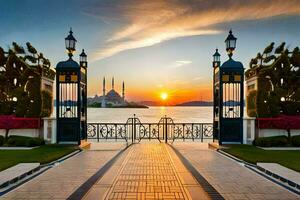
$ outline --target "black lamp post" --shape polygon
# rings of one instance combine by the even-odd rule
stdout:
[[[76,39],[74,38],[72,30],[70,30],[69,35],[65,39],[66,48],[69,56],[69,60],[59,62],[56,67],[57,78],[56,83],[56,107],[57,129],[57,143],[75,143],[80,144],[81,140],[86,139],[86,90],[87,86],[86,82],[87,78],[87,63],[86,54],[82,54],[80,57],[80,65],[72,59],[73,54],[76,49]]]
[[[213,55],[213,77],[213,101],[214,105],[213,110],[213,126],[215,127],[213,130],[213,139],[214,141],[218,139],[219,137],[219,127],[218,123],[219,109],[219,68],[221,63],[220,58],[221,55],[219,53],[217,48],[215,52]]]
[[[220,66],[220,60],[218,60],[218,51],[214,55],[214,135],[216,140],[217,138],[220,144],[229,143],[243,143],[243,130],[244,98],[244,70],[243,63],[232,60],[233,53],[236,47],[236,42],[237,38],[234,37],[231,30],[230,30],[229,34],[225,41],[226,45],[226,50],[228,54],[229,59]]]
[[[82,53],[80,54],[80,58],[81,76],[81,98],[82,102],[81,115],[82,113],[81,120],[81,135],[82,139],[87,139],[87,56],[83,49],[82,48]]]

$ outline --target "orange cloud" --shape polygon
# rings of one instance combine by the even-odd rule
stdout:
[[[119,1],[111,0],[104,3],[99,3],[96,7],[95,5],[86,11],[91,15],[97,16],[107,22],[110,21],[125,24],[113,34],[107,41],[104,48],[91,55],[92,60],[97,60],[114,55],[122,51],[149,46],[168,40],[180,37],[211,34],[216,34],[221,31],[215,28],[216,24],[227,23],[242,20],[249,20],[262,19],[282,15],[291,15],[300,13],[300,0],[274,0],[270,1],[260,0],[251,0],[247,1],[241,0],[227,0],[225,5],[224,0],[171,0],[167,1],[163,0],[125,0]]]

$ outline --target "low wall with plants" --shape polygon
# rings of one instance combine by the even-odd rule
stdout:
[[[300,135],[300,116],[294,116],[280,115],[274,118],[257,118],[256,120],[256,124],[258,135],[258,137],[265,137],[276,136],[285,135],[290,138],[292,136]]]
[[[0,135],[5,136],[3,137],[8,138],[10,134],[11,135],[15,135],[33,137],[39,137],[40,133],[40,129],[42,125],[40,118],[25,118],[10,116],[0,116]]]

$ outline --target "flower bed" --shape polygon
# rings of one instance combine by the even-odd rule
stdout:
[[[11,116],[0,116],[0,129],[39,129],[41,126],[41,122],[40,118],[22,118]]]
[[[290,116],[282,115],[275,118],[257,118],[257,127],[260,129],[285,129],[283,130],[292,129],[300,129],[300,116]]]

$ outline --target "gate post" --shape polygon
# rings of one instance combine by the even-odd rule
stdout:
[[[134,142],[136,139],[136,118],[134,113],[134,116],[133,121],[134,119],[133,124],[133,130],[134,138]]]
[[[165,116],[165,143],[169,142],[166,140],[168,140],[168,136],[167,125],[167,116]]]
[[[99,129],[99,124],[97,124],[97,142],[99,142],[99,133],[100,129],[99,131],[100,127]]]
[[[203,126],[205,125],[202,124],[201,139],[202,144],[203,142],[203,137],[204,127]]]
[[[131,125],[132,123],[131,127],[132,125],[131,132],[131,138],[133,144],[134,142],[134,133],[132,132],[134,132],[133,128],[134,124],[134,120],[132,117],[131,120],[132,118]]]

